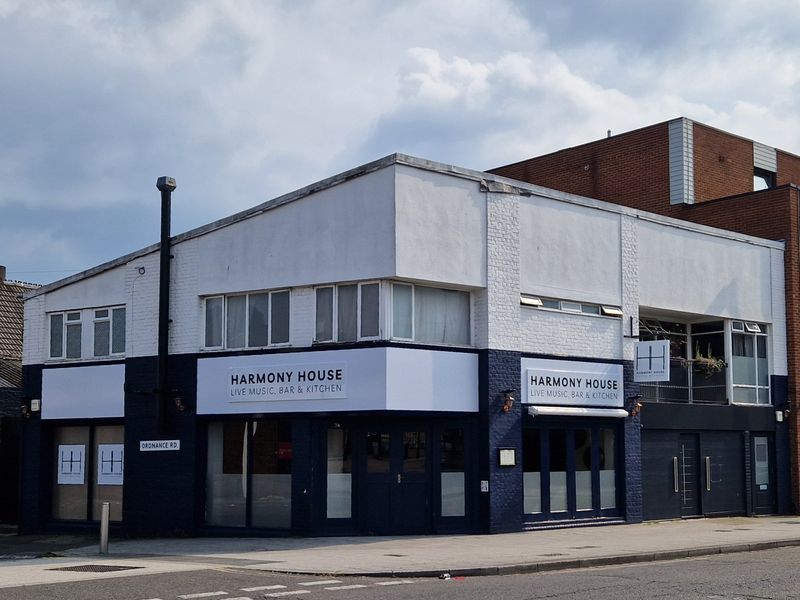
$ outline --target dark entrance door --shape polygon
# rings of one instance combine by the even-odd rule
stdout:
[[[771,436],[754,434],[751,438],[751,471],[753,475],[753,512],[757,514],[770,514],[776,512],[776,497],[774,481],[774,463]]]
[[[697,434],[681,434],[679,454],[677,458],[677,470],[681,507],[681,517],[701,515],[700,490],[699,440]]]
[[[428,448],[429,431],[424,427],[408,425],[391,425],[380,427],[369,427],[363,436],[365,445],[363,470],[364,478],[363,528],[366,533],[378,535],[427,533],[431,530],[430,497],[430,464]]]

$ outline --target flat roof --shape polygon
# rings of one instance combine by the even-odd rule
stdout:
[[[681,229],[776,249],[784,250],[784,243],[697,224],[603,201],[564,192],[499,176],[491,173],[473,170],[399,153],[395,153],[324,179],[221,219],[173,236],[170,241],[175,244],[204,235],[345,182],[394,165],[401,165],[475,181],[483,185],[488,192],[527,196],[539,196],[563,202],[632,217]],[[159,250],[161,243],[156,243],[25,293],[25,300],[33,298],[97,275]]]

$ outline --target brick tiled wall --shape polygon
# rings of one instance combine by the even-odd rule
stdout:
[[[490,170],[495,174],[584,196],[616,202],[623,205],[652,210],[664,203],[669,203],[669,143],[667,123],[662,123],[641,129]]]
[[[788,183],[792,183],[800,185],[800,157],[778,150],[777,153],[777,185],[783,185]]]
[[[694,176],[695,202],[699,203],[708,200],[753,191],[753,146],[752,142],[694,122]]]

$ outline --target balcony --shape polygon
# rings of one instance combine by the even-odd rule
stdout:
[[[728,403],[727,394],[727,366],[722,366],[718,371],[716,367],[710,370],[699,361],[690,361],[679,359],[670,359],[670,380],[664,382],[640,383],[640,389],[643,401],[665,403],[683,403],[723,405]]]

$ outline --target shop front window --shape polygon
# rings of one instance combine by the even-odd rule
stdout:
[[[346,519],[352,517],[352,440],[350,430],[340,427],[328,428],[327,435],[327,456],[326,517],[330,519]]]
[[[441,476],[441,517],[465,517],[465,476],[464,453],[464,431],[461,427],[460,428],[446,429],[441,432],[441,461],[440,466]]]
[[[122,491],[124,472],[124,426],[70,426],[57,428],[54,433],[55,467],[54,471],[52,517],[57,520],[87,521],[100,519],[103,503],[110,503],[110,521],[122,521]]]
[[[291,527],[291,493],[292,445],[290,424],[282,421],[261,420],[257,421],[228,421],[208,424],[208,452],[206,482],[206,523],[215,526],[286,529]]]
[[[526,428],[523,432],[523,475],[524,497],[524,513],[529,514],[542,512],[541,499],[541,434],[539,429]]]

